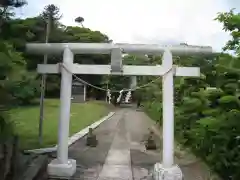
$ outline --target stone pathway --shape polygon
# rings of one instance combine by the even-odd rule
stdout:
[[[118,125],[118,129],[117,129],[111,146],[107,156],[102,170],[100,174],[98,179],[100,180],[111,179],[122,179],[124,175],[124,179],[131,180],[132,180],[131,160],[130,157],[130,143],[128,139],[128,133],[126,130],[125,121],[123,116],[119,121]]]
[[[77,171],[71,179],[74,180],[144,180],[151,179],[151,171],[155,162],[161,162],[161,140],[160,133],[154,124],[154,122],[147,117],[144,113],[131,108],[124,108],[117,111],[115,115],[110,119],[101,124],[94,132],[96,135],[99,142],[98,146],[95,148],[90,148],[85,146],[85,138],[79,140],[69,148],[69,156],[77,160]],[[209,173],[206,166],[190,154],[182,153],[181,157],[175,157],[175,162],[180,165],[185,177],[183,178],[186,180],[209,180]],[[143,141],[150,127],[154,128],[156,132],[155,137],[158,149],[154,151],[146,151],[144,146]]]

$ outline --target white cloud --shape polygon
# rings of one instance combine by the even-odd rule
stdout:
[[[110,0],[46,0],[37,1],[31,1],[28,6],[22,10],[27,16],[36,14],[42,11],[44,6],[51,3],[55,4],[60,7],[60,9],[63,14],[62,22],[66,25],[76,25],[74,19],[78,16],[82,16],[85,20],[84,25],[94,30],[98,30],[106,34],[116,42],[143,43],[173,43],[186,42],[190,44],[209,45],[213,46],[213,49],[220,50],[221,48],[229,38],[228,34],[222,31],[222,25],[213,20],[216,16],[218,12],[228,11],[235,3],[231,0],[181,0],[149,0],[145,1],[137,0],[121,0],[116,1]]]

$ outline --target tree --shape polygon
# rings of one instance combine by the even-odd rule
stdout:
[[[109,38],[104,34],[98,31],[93,31],[87,28],[65,26],[58,21],[61,17],[61,13],[58,7],[52,4],[50,4],[44,8],[43,12],[37,17],[32,17],[24,19],[14,19],[10,18],[4,26],[0,35],[3,40],[13,45],[13,46],[16,51],[24,52],[21,54],[26,62],[27,71],[36,71],[37,65],[42,63],[42,56],[30,55],[25,52],[25,44],[28,42],[33,42],[37,43],[41,42],[45,42],[46,26],[46,22],[49,18],[47,17],[52,16],[53,22],[51,28],[51,34],[49,38],[49,42],[55,43],[76,42],[109,42]],[[108,64],[110,60],[110,55],[75,55],[75,62],[81,64]],[[60,75],[52,75],[47,77],[47,84],[46,97],[50,95],[58,97],[60,89]],[[82,78],[95,85],[101,85],[101,76],[83,75],[78,76]],[[63,56],[58,55],[48,55],[48,63],[54,64],[60,62]],[[40,76],[36,77],[39,78]]]
[[[239,97],[240,85],[238,80],[240,77],[240,73],[231,69],[230,63],[234,57],[221,53],[211,59],[210,57],[203,58],[202,56],[196,57],[198,56],[179,57],[179,63],[186,63],[191,66],[195,65],[200,66],[202,75],[199,79],[185,78],[176,79],[175,84],[175,130],[177,135],[176,137],[184,146],[190,146],[195,153],[207,162],[210,167],[221,175],[223,179],[230,180],[236,180],[240,178],[239,170],[240,164],[239,141],[237,138],[240,133],[239,119],[240,115],[240,101]],[[153,84],[144,92],[144,96],[148,97],[145,108],[152,118],[158,121],[162,115],[161,108],[161,97],[160,88]],[[216,85],[216,89],[207,89],[208,85],[214,87]]]
[[[57,8],[52,5],[48,5],[40,15],[40,16],[23,19],[12,19],[8,21],[8,25],[4,28],[1,34],[3,39],[11,43],[15,47],[17,51],[23,52],[23,56],[26,62],[26,67],[28,71],[36,71],[37,65],[42,63],[42,56],[34,55],[30,55],[25,52],[25,44],[28,42],[34,42],[38,43],[41,42],[45,42],[46,22],[47,19],[45,19],[49,14],[53,14],[53,20],[59,21],[57,20],[61,17],[60,12]],[[49,38],[49,42],[55,43],[78,42],[108,42],[109,38],[104,34],[98,31],[93,31],[87,28],[65,26],[58,22],[54,22],[51,29],[51,34]],[[110,59],[110,55],[76,55],[74,62],[81,64],[108,64]],[[60,75],[52,75],[47,77],[47,82],[46,97],[52,96],[57,97],[59,96],[60,86]],[[78,76],[82,78],[93,84],[97,85],[101,85],[101,76],[83,75]],[[60,62],[63,56],[57,55],[48,55],[48,63],[55,64]],[[37,77],[40,78],[40,76]]]
[[[82,27],[84,27],[82,23],[84,22],[84,18],[80,16],[76,18],[75,21],[75,22],[80,23]]]
[[[26,1],[24,0],[1,0],[0,2],[0,6],[5,7],[10,7],[8,6],[15,7],[16,8],[21,7],[26,4]]]
[[[51,36],[52,34],[50,33],[54,33],[58,30],[56,29],[61,25],[59,21],[61,19],[62,15],[61,16],[60,11],[58,7],[53,4],[51,4],[46,6],[45,6],[43,11],[40,15],[41,19],[42,17],[45,22],[46,32],[47,33],[45,33],[47,37]],[[48,37],[47,39],[49,39]]]
[[[240,178],[239,168],[240,168],[239,138],[240,130],[239,122],[240,112],[240,86],[239,55],[236,57],[226,53],[216,53],[210,56],[199,55],[197,56],[183,56],[173,57],[174,63],[182,66],[197,66],[201,68],[201,78],[184,78],[176,77],[175,82],[174,98],[175,102],[175,128],[176,138],[184,145],[190,147],[196,154],[207,162],[211,169],[217,172],[223,179],[230,180],[236,180]],[[154,119],[161,122],[162,113],[161,104],[161,83],[158,82],[151,85],[142,91],[145,101],[145,108],[147,113]],[[160,60],[153,56],[149,56],[151,64],[160,64]],[[237,51],[240,43],[233,40],[235,46],[230,48]],[[138,84],[148,82],[143,77]],[[215,87],[209,90],[208,87]],[[126,60],[131,62],[131,59]],[[232,31],[238,31],[236,29]]]
[[[16,52],[14,48],[11,43],[2,39],[1,38],[0,47],[0,60],[1,58],[0,65],[0,89],[1,93],[0,100],[0,111],[1,121],[2,121],[6,120],[4,119],[5,115],[3,115],[3,111],[1,110],[6,110],[10,103],[10,95],[6,88],[6,82],[10,79],[16,78],[20,77],[15,73],[17,72],[21,72],[22,66],[24,66],[25,62],[20,53]],[[5,0],[0,2],[0,37],[4,37],[3,35],[2,28],[3,30],[3,25],[7,19],[11,18],[13,14],[10,12],[10,8],[17,8],[22,6],[26,4],[26,1]]]
[[[56,22],[60,20],[62,16],[60,13],[60,11],[58,7],[57,6],[53,4],[50,4],[46,6],[45,5],[44,10],[40,15],[44,20],[48,20],[47,19],[51,18],[51,22]]]
[[[21,80],[21,75],[23,72],[25,64],[25,62],[21,54],[21,53],[16,52],[12,45],[7,42],[1,41],[0,44],[0,98],[0,148],[7,149],[7,147],[6,143],[14,134],[15,127],[14,124],[9,117],[7,112],[12,105],[13,105],[12,96],[10,92],[9,91],[8,86],[13,79],[17,80]],[[4,179],[1,175],[4,171],[5,170],[1,169],[1,165],[0,163],[0,168],[1,174],[0,172],[1,179]],[[5,160],[7,155],[6,153],[3,154],[5,158]],[[13,89],[15,88],[14,86]]]
[[[13,8],[18,8],[23,6],[27,4],[25,0],[1,0],[0,3],[0,32],[1,34],[2,27],[5,23],[7,19],[8,21],[10,17],[11,18],[14,14],[12,11]]]
[[[224,48],[224,50],[234,50],[238,55],[239,57],[240,53],[240,13],[235,13],[233,9],[228,12],[218,13],[218,15],[216,19],[217,20],[223,24],[223,29],[226,31],[230,32],[230,34],[232,37],[232,39],[228,41]]]
[[[12,16],[14,15],[11,8],[15,8],[23,6],[27,2],[23,1],[1,1],[1,6],[0,11],[1,15],[0,20],[0,29],[1,27],[0,35],[1,39],[0,46],[0,103],[0,139],[4,147],[6,146],[5,141],[9,138],[11,138],[14,133],[14,124],[7,115],[7,111],[13,106],[16,105],[14,99],[18,101],[18,100],[22,100],[29,99],[30,97],[19,96],[18,95],[14,97],[12,92],[18,88],[19,95],[23,95],[24,88],[28,94],[30,89],[26,90],[26,87],[31,88],[33,87],[27,79],[28,79],[29,75],[26,71],[26,62],[24,58],[22,53],[18,52],[15,47],[15,45],[24,43],[24,40],[18,41],[16,41],[15,37],[11,35],[14,32],[18,38],[22,35],[20,32],[16,33],[16,28],[11,31]],[[24,78],[26,82],[19,87],[15,82],[23,82]],[[35,99],[36,94],[37,93],[33,92],[31,97]],[[32,82],[31,83],[35,83],[35,78]]]

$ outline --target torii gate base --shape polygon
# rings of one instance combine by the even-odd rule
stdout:
[[[53,159],[49,165],[48,163],[48,169],[47,167],[48,174],[51,178],[51,176],[54,177],[58,177],[59,179],[63,178],[64,180],[66,177],[70,177],[74,175],[76,171],[76,160],[72,159],[68,159],[68,162],[63,164],[64,163],[61,163],[58,159],[54,159],[54,161]]]
[[[70,109],[71,101],[72,73],[77,74],[99,74],[130,75],[135,76],[142,75],[163,76],[162,86],[163,88],[163,157],[162,164],[158,163],[154,165],[154,171],[153,175],[155,180],[182,180],[182,173],[180,168],[174,164],[174,118],[173,85],[173,76],[182,76],[195,77],[200,76],[200,72],[199,68],[189,67],[173,67],[172,53],[212,53],[212,47],[186,46],[175,46],[170,47],[155,45],[140,45],[122,44],[90,43],[75,43],[57,44],[27,44],[27,49],[29,52],[37,54],[42,53],[60,53],[64,52],[63,57],[63,64],[65,68],[61,68],[57,65],[38,65],[38,72],[43,73],[62,73],[60,100],[61,98],[60,110],[60,114],[58,134],[57,159],[54,159],[48,166],[48,175],[60,178],[67,178],[72,176],[76,171],[76,161],[72,159],[68,159],[68,141],[69,131]],[[133,53],[158,54],[163,53],[162,66],[121,66],[122,55],[120,50],[126,53]],[[112,65],[81,65],[73,64],[74,54],[107,54],[111,53],[112,57]]]
[[[175,165],[173,165],[173,166],[169,168],[165,168],[162,163],[156,163],[154,166],[153,175],[153,179],[156,180],[183,180],[183,175],[181,170],[179,166]]]

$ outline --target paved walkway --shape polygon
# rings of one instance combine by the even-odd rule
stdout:
[[[97,136],[99,144],[96,148],[90,148],[85,146],[85,138],[79,140],[69,148],[69,156],[77,160],[77,173],[70,179],[75,180],[144,180],[151,179],[150,176],[153,165],[157,162],[161,162],[161,140],[157,134],[155,138],[159,149],[155,151],[146,151],[144,146],[143,141],[150,127],[154,127],[154,123],[142,112],[129,108],[124,108],[117,111],[115,115],[110,119],[101,124],[94,132]],[[208,180],[209,173],[204,165],[185,153],[179,158],[175,157],[175,162],[181,165],[181,167],[185,176],[185,180]]]

